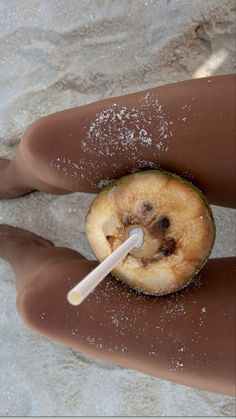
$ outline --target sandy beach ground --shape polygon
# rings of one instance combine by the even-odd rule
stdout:
[[[141,90],[170,82],[198,77],[235,72],[235,13],[233,0],[31,0],[0,0],[0,156],[13,157],[22,132],[31,122],[44,115],[104,98]],[[6,262],[0,259],[0,416],[45,415],[94,415],[199,416],[229,416],[234,414],[234,403],[232,398],[176,385],[133,371],[124,369],[86,357],[31,333],[18,317],[15,306],[15,294],[14,274]],[[79,193],[64,197],[36,193],[16,200],[0,200],[0,222],[28,229],[53,241],[57,245],[72,247],[88,257],[92,257],[84,231],[84,220],[87,208],[93,196]],[[217,207],[213,207],[217,225],[217,238],[212,257],[235,255],[235,211]]]

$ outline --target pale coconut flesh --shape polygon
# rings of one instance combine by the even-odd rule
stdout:
[[[158,170],[146,170],[122,177],[111,184],[99,193],[91,204],[86,221],[86,233],[92,249],[98,260],[103,261],[119,246],[128,238],[131,230],[137,227],[142,227],[144,234],[143,247],[133,249],[119,264],[112,272],[114,276],[139,291],[153,295],[165,295],[176,291],[186,286],[201,268],[206,261],[214,244],[215,234],[215,225],[210,207],[202,193],[189,182],[172,173]]]

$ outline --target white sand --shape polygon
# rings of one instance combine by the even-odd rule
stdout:
[[[34,120],[43,115],[103,98],[140,90],[169,82],[200,76],[233,72],[234,50],[234,0],[128,0],[79,1],[73,0],[0,0],[0,156],[10,156],[14,154],[21,132]],[[133,371],[126,370],[90,359],[29,332],[16,314],[15,303],[14,275],[8,264],[0,260],[0,415],[128,415],[191,416],[196,415],[229,416],[234,414],[234,406],[232,398],[171,384]],[[56,197],[39,193],[16,200],[0,201],[0,221],[28,229],[52,240],[57,244],[72,247],[91,257],[90,249],[84,234],[83,220],[92,197],[84,194],[75,194],[65,197]],[[235,211],[214,207],[218,233],[213,256],[235,255],[233,226]]]

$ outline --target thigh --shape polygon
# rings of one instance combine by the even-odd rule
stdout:
[[[78,307],[71,306],[66,299],[67,292],[81,279],[96,266],[97,262],[82,260],[72,260],[54,261],[44,269],[19,293],[17,303],[19,313],[30,328],[47,337],[72,348],[98,358],[182,384],[232,395],[234,391],[235,341],[235,299],[233,291],[235,287],[234,275],[236,269],[234,257],[209,261],[197,281],[181,292],[159,299],[139,294],[110,276],[106,278],[86,300]]]
[[[39,190],[50,191],[49,187],[66,191],[96,192],[109,181],[136,170],[159,167],[167,169],[188,177],[205,192],[211,202],[231,206],[235,204],[234,182],[235,170],[235,104],[234,95],[235,77],[231,75],[185,81],[132,94],[104,100],[99,102],[50,115],[35,122],[26,132],[23,137],[21,147],[27,162],[39,179],[45,183]]]

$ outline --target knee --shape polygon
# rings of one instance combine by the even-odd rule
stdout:
[[[44,159],[47,148],[49,144],[49,138],[47,132],[47,123],[46,118],[40,118],[34,122],[27,128],[22,137],[20,145],[21,152],[23,156],[30,160],[34,162],[36,161],[40,161],[40,159]]]
[[[69,304],[67,300],[67,294],[72,287],[75,286],[79,279],[84,277],[98,264],[94,261],[88,261],[83,259],[79,259],[77,254],[76,259],[70,257],[70,259],[63,258],[60,263],[57,261],[36,274],[33,279],[22,288],[18,294],[16,304],[18,313],[25,324],[33,331],[41,335],[58,342],[65,341],[69,343],[75,339],[71,331],[78,326],[78,308]]]
[[[78,320],[75,316],[76,309],[67,302],[67,294],[71,288],[77,283],[77,278],[73,279],[75,271],[80,264],[84,264],[83,260],[66,263],[66,259],[62,259],[61,263],[56,263],[48,264],[46,268],[38,272],[19,292],[17,296],[16,306],[19,314],[24,323],[32,330],[46,337],[55,339],[62,334],[62,330],[65,335],[70,334],[70,323],[74,317]]]
[[[38,276],[24,287],[17,295],[16,306],[19,315],[28,328],[35,332],[36,332],[47,337],[52,332],[57,322],[56,315],[58,311],[55,296],[56,279],[50,271],[50,278],[48,275]]]
[[[57,127],[54,120],[54,115],[48,116],[35,121],[25,132],[22,137],[19,149],[19,155],[21,163],[25,163],[25,169],[31,176],[31,183],[33,183],[34,188],[46,193],[61,194],[66,194],[71,192],[67,184],[67,177],[66,179],[63,172],[58,171],[57,166],[55,167],[56,161],[58,157],[58,152],[61,148],[61,143],[63,143],[63,134],[60,139],[57,131]]]
[[[45,330],[45,326],[43,323],[44,319],[45,307],[41,306],[37,293],[37,289],[31,286],[27,286],[19,292],[17,296],[16,305],[17,310],[20,317],[27,327],[32,330],[41,334]]]

